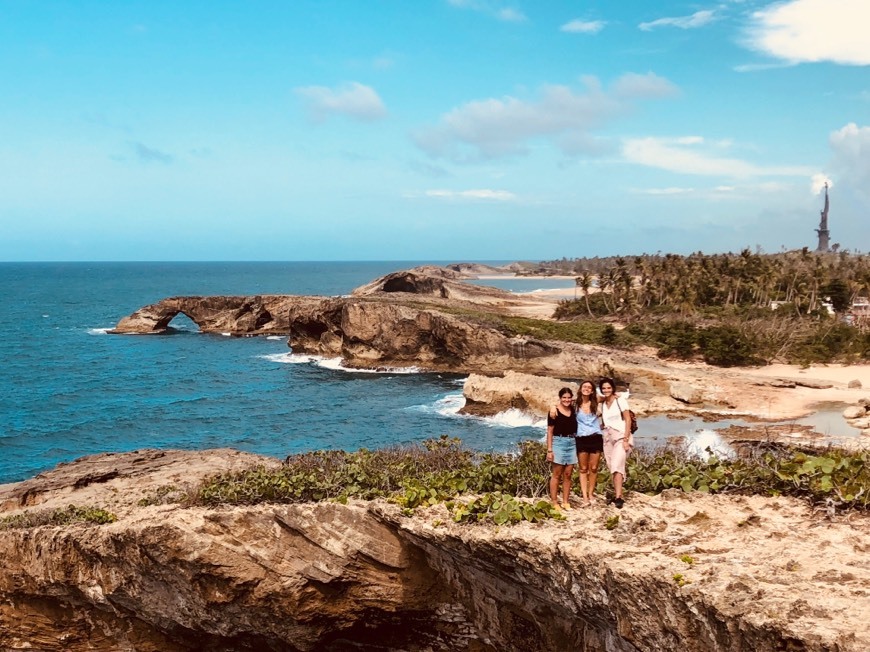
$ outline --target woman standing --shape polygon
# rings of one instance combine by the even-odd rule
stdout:
[[[576,448],[578,459],[579,480],[583,499],[583,508],[591,505],[594,499],[594,493],[597,481],[597,474],[603,449],[603,441],[598,412],[598,401],[595,386],[591,381],[586,380],[581,383],[577,399],[576,410],[578,425],[576,440]]]
[[[551,462],[551,475],[549,487],[551,502],[556,508],[571,509],[569,499],[573,467],[577,462],[577,455],[574,441],[577,430],[577,420],[573,402],[573,391],[566,386],[559,390],[559,401],[550,411],[548,415],[547,440],[547,461]],[[562,502],[558,501],[558,493],[560,482],[562,487]]]
[[[602,407],[602,423],[604,427],[603,450],[607,465],[613,478],[614,494],[614,504],[620,510],[623,506],[623,486],[625,475],[626,458],[633,445],[628,400],[616,396],[614,381],[610,378],[602,378],[599,383],[599,388],[603,396]]]

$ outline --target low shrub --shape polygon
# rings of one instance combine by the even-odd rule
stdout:
[[[319,451],[288,457],[283,467],[272,469],[260,467],[210,478],[187,498],[192,505],[251,504],[266,502],[289,503],[335,500],[384,498],[400,506],[408,514],[418,508],[447,502],[457,522],[489,521],[507,524],[520,520],[533,521],[554,517],[538,503],[513,500],[546,498],[550,473],[544,445],[538,441],[523,442],[516,453],[481,453],[465,449],[459,440],[445,437],[416,446],[398,447],[374,451]],[[629,490],[652,494],[674,488],[687,492],[774,495],[787,495],[838,508],[867,509],[870,504],[870,451],[849,452],[832,448],[813,454],[787,448],[762,451],[744,458],[722,459],[712,455],[705,461],[674,448],[636,451],[628,460],[626,485]],[[610,485],[610,476],[603,464],[598,476],[598,491],[604,493]],[[464,495],[472,499],[459,502]]]
[[[0,530],[9,529],[31,528],[41,526],[61,526],[76,523],[82,523],[100,525],[115,522],[117,519],[116,515],[102,508],[89,506],[78,506],[70,504],[66,507],[53,510],[34,510],[11,516],[0,518]]]

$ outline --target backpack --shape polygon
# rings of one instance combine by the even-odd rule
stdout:
[[[628,410],[630,422],[630,431],[633,435],[638,429],[638,425],[636,416],[634,410]],[[619,399],[616,398],[617,405],[620,411],[621,415],[623,411],[619,403]]]

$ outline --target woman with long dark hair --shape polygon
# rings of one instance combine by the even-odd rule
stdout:
[[[549,484],[550,498],[554,507],[565,509],[571,509],[569,501],[573,468],[577,461],[575,438],[577,431],[577,421],[574,405],[574,399],[572,390],[566,386],[559,390],[559,401],[550,411],[548,415],[547,440],[547,461],[551,462],[551,476]],[[558,496],[560,483],[562,488],[561,503]]]
[[[623,506],[623,487],[625,475],[626,458],[633,446],[633,437],[631,431],[630,409],[627,399],[618,397],[615,392],[615,385],[612,378],[602,378],[599,383],[599,388],[603,398],[602,402],[601,417],[604,432],[603,443],[603,451],[608,468],[613,478],[614,494],[614,504],[620,510]]]
[[[597,481],[597,475],[603,448],[603,439],[598,412],[598,400],[595,386],[592,381],[584,380],[580,385],[576,403],[576,415],[578,423],[578,428],[575,442],[578,459],[578,470],[580,486],[583,499],[583,507],[589,507],[594,500],[594,494]]]

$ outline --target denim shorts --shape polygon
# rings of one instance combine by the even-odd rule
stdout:
[[[575,438],[572,436],[566,437],[554,435],[552,440],[553,448],[553,463],[561,465],[576,465],[578,461],[575,442]]]

